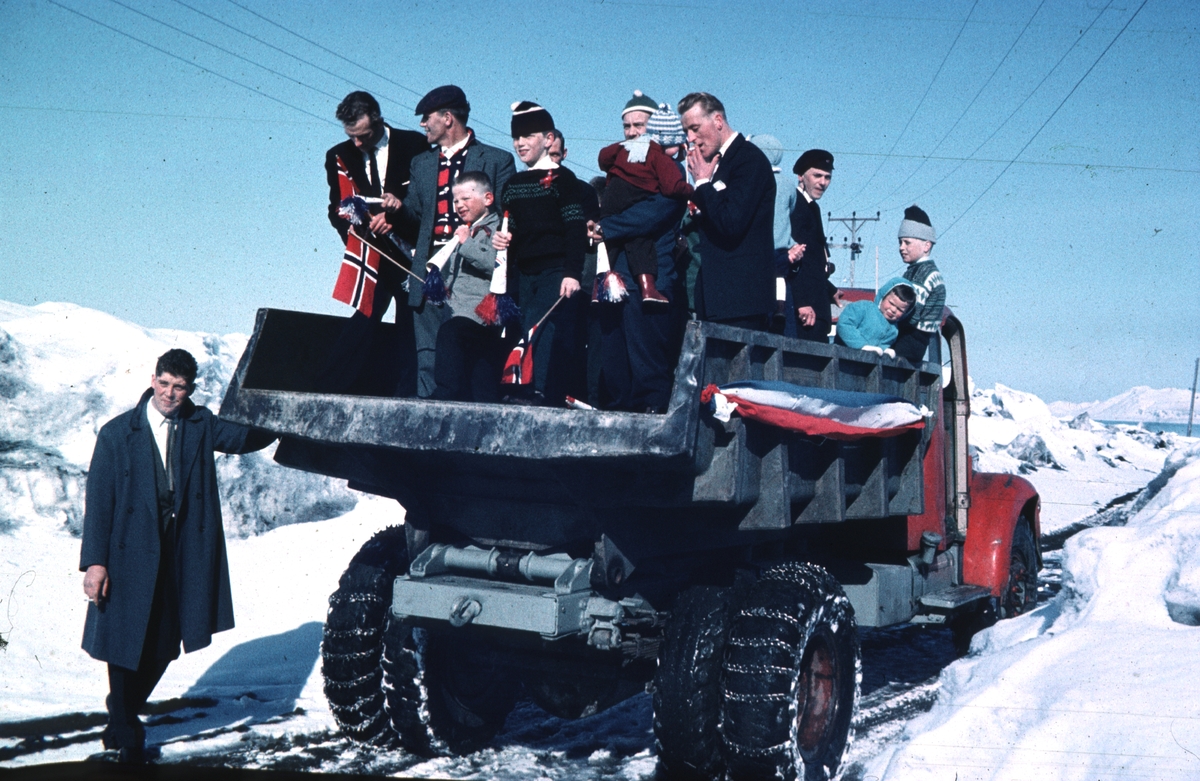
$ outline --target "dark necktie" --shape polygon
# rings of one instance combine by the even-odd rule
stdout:
[[[165,460],[168,491],[173,492],[175,488],[175,480],[173,464],[174,451],[177,445],[176,441],[177,431],[177,419],[168,417],[167,422],[168,429]]]
[[[369,152],[369,163],[371,184],[378,195],[382,194],[378,165],[376,154],[376,150],[373,146]]]

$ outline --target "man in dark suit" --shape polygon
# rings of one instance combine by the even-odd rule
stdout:
[[[408,194],[399,213],[400,222],[415,234],[414,266],[424,277],[426,261],[451,239],[461,222],[453,207],[452,187],[458,174],[476,170],[487,175],[498,198],[515,167],[511,153],[479,142],[468,125],[470,106],[461,88],[446,84],[431,91],[417,104],[415,112],[425,130],[424,149],[412,161]],[[409,285],[407,302],[414,312],[414,334],[418,372],[417,396],[428,397],[435,388],[433,373],[437,334],[440,327],[453,313],[453,300],[448,307],[438,307],[424,300],[421,284]]]
[[[700,271],[694,288],[698,318],[756,330],[766,330],[768,312],[774,309],[773,230],[775,183],[771,165],[764,153],[727,125],[723,103],[708,93],[696,92],[684,97],[677,106],[689,141],[688,164],[697,184],[691,201],[698,209],[692,216],[699,233]]]
[[[832,326],[830,303],[830,286],[827,273],[828,257],[825,234],[818,202],[831,182],[834,158],[826,150],[812,149],[803,153],[794,164],[793,171],[798,177],[799,197],[791,214],[791,236],[793,243],[788,252],[789,267],[787,277],[789,299],[794,307],[788,314],[789,322],[794,320],[797,338],[826,343]]]
[[[369,224],[356,228],[361,234],[369,230],[368,240],[397,260],[407,262],[388,235],[392,234],[411,245],[416,239],[416,230],[398,217],[407,193],[412,159],[429,148],[422,133],[394,129],[384,122],[378,102],[368,93],[356,90],[345,97],[335,112],[349,139],[326,151],[325,168],[330,193],[328,211],[330,222],[345,242],[351,224],[338,213],[341,200],[338,171],[338,159],[345,166],[360,195],[382,199],[382,203],[373,207]],[[381,263],[370,317],[354,312],[320,373],[319,388],[328,392],[354,392],[378,395],[414,395],[416,391],[416,370],[412,332],[412,315],[402,288],[408,275],[386,258]],[[383,344],[378,326],[394,297],[397,302],[395,317],[399,344]]]
[[[209,646],[212,634],[234,627],[231,594],[213,452],[246,453],[267,446],[273,436],[218,419],[207,409],[190,403],[197,367],[194,358],[184,350],[171,349],[159,358],[149,388],[135,407],[106,423],[99,432],[88,474],[80,567],[89,604],[82,647],[94,658],[108,663],[110,693],[107,699],[109,721],[102,738],[111,759],[134,763],[144,762],[144,728],[137,716],[171,661],[179,656],[181,642],[185,653]]]

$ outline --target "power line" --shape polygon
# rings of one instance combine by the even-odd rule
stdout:
[[[361,86],[352,80],[318,65],[256,36],[180,0],[173,0],[173,2],[240,34],[258,43],[323,73],[353,86],[361,88]],[[405,108],[413,108],[392,97],[379,93],[379,97]],[[403,126],[412,129],[417,129],[409,124]]]
[[[347,57],[342,54],[319,43],[257,12],[234,0],[228,0],[229,3],[265,22],[373,76],[402,89],[420,98],[425,94],[415,90],[367,67]],[[509,131],[495,126],[476,118],[471,124],[487,128],[507,139]],[[395,101],[399,105],[405,108],[413,109],[414,107]],[[580,165],[590,170],[600,173],[596,168]]]
[[[937,151],[958,126],[994,78],[1025,34],[1044,5],[1045,0],[1041,0],[1039,4],[1007,51],[969,103],[950,128],[937,143],[932,151]],[[898,192],[923,168],[925,163],[930,158],[926,157],[908,176],[887,195],[877,201],[871,208],[877,208],[886,200],[890,198]]]
[[[971,159],[999,133],[1025,105],[1058,68],[1093,28],[1098,21],[1113,3],[1109,0],[1108,4],[1098,12],[1086,29],[1080,33],[1055,64],[1021,102],[990,135],[973,150],[962,162],[929,188],[912,200],[916,201],[920,200],[942,184],[951,176],[958,171],[967,160]]]
[[[317,124],[309,121],[286,120],[270,118],[266,119],[257,117],[236,117],[209,115],[194,115],[107,110],[87,109],[43,106],[28,106],[6,105],[0,104],[0,110],[16,110],[46,112],[145,117],[184,119],[229,121],[274,124],[311,125]]]
[[[854,202],[874,179],[904,136],[928,95],[932,89],[967,25],[977,5],[979,0],[975,0],[967,16],[963,21],[955,38],[921,98],[906,122],[901,132],[897,137],[891,148],[868,179],[849,201]]]
[[[305,83],[294,77],[280,72],[244,56],[202,38],[127,5],[119,0],[109,0],[109,2],[185,36],[268,72],[285,80],[290,81],[325,96],[338,100],[338,96]]]
[[[1121,36],[1135,17],[1139,14],[1149,0],[1144,0],[1139,7],[1117,34],[1110,42],[1062,100],[1046,120],[1030,138],[1014,158],[1014,162],[1025,151],[1065,104],[1077,89]],[[1009,163],[971,204],[942,232],[943,236],[967,214],[1011,167],[1012,163]]]
[[[195,68],[249,91],[256,95],[272,101],[322,121],[327,124],[335,124],[334,122],[305,109],[273,96],[189,60],[151,43],[60,3],[55,0],[46,0],[48,3],[88,20],[104,28],[142,44],[163,54],[179,61],[190,67]]]

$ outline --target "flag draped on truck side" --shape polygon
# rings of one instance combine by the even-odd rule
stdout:
[[[372,316],[375,287],[378,281],[381,259],[379,252],[367,245],[352,231],[348,234],[342,262],[332,295],[335,300],[350,305],[367,317]],[[361,198],[342,160],[338,156],[337,161],[341,199],[339,214],[355,225],[361,224],[367,211],[365,202]]]
[[[890,395],[800,386],[778,381],[744,381],[718,386],[710,384],[701,392],[701,401],[718,420],[727,422],[731,414],[772,426],[812,436],[819,436],[842,440],[850,440],[868,437],[894,437],[907,431],[921,429],[932,413],[924,407],[918,407],[905,399]]]

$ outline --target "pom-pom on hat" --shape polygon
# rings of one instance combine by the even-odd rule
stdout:
[[[451,109],[461,109],[469,112],[470,106],[462,89],[454,85],[444,85],[431,90],[420,100],[415,109],[415,116],[424,116],[437,111],[443,111]]]
[[[936,242],[936,235],[927,213],[917,206],[913,205],[905,209],[904,216],[898,232],[898,238],[914,238],[931,242]]]
[[[679,117],[666,103],[660,103],[647,122],[646,135],[652,140],[664,147],[669,147],[683,145],[686,141],[686,136]]]
[[[623,117],[632,111],[643,111],[647,113],[652,114],[660,107],[653,99],[646,95],[640,90],[635,90],[632,97],[626,104],[621,115]]]
[[[549,112],[539,105],[530,101],[521,101],[512,104],[511,134],[514,139],[540,132],[548,132],[555,129],[554,121]]]
[[[826,150],[818,149],[811,149],[804,152],[797,160],[793,168],[793,173],[797,175],[802,175],[808,170],[812,168],[816,168],[820,170],[832,172],[834,170],[832,154]]]

